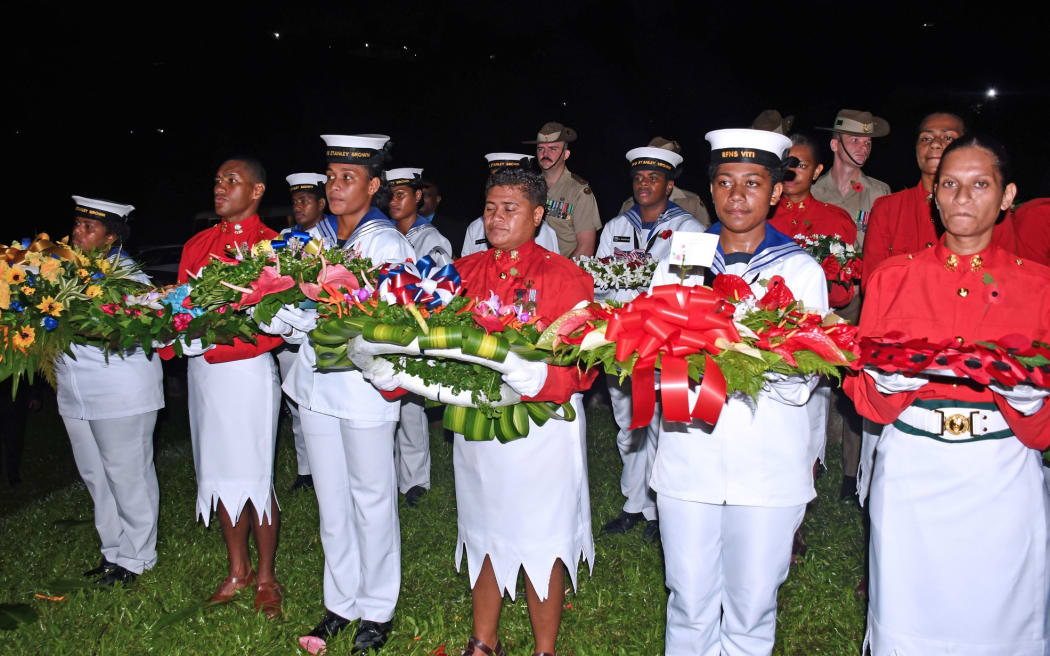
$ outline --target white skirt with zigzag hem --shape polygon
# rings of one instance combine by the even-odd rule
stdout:
[[[578,415],[573,422],[550,420],[542,427],[531,423],[528,437],[504,444],[497,441],[469,442],[457,434],[454,444],[454,463],[458,517],[458,534],[455,560],[458,571],[466,551],[471,588],[475,585],[486,555],[490,558],[499,587],[514,599],[519,569],[523,568],[543,601],[546,597],[551,572],[555,562],[560,558],[568,570],[572,584],[576,589],[578,564],[581,554],[593,570],[594,555],[587,474],[585,430],[586,424],[580,394],[571,398]]]
[[[200,357],[188,358],[188,402],[192,444],[198,488],[196,513],[208,526],[211,514],[221,502],[235,523],[248,500],[261,515],[260,521],[270,521],[274,458],[280,397],[280,384],[272,354],[265,353],[249,359],[213,364]]]

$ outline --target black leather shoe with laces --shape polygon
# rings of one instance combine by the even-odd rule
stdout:
[[[118,566],[103,557],[99,565],[94,568],[84,572],[82,576],[89,577],[103,576],[108,574]]]
[[[642,513],[629,513],[622,511],[617,516],[604,525],[603,532],[609,534],[624,534],[631,530],[635,525],[644,520]]]
[[[381,623],[368,620],[361,620],[360,624],[354,638],[354,643],[351,652],[353,654],[363,654],[370,650],[378,651],[386,642],[392,627],[392,621],[389,621]]]
[[[102,586],[112,586],[118,583],[124,584],[128,584],[132,583],[136,580],[138,575],[120,566],[114,566],[114,568],[96,581],[96,584]]]

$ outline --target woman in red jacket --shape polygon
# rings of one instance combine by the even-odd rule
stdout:
[[[1007,387],[933,375],[904,376],[868,369],[844,383],[860,414],[885,426],[879,438],[865,444],[861,488],[871,479],[870,595],[867,639],[873,654],[1043,655],[1050,648],[1050,503],[1039,452],[1050,445],[1050,391],[1025,384]],[[992,243],[996,220],[1011,204],[1016,193],[1003,147],[985,136],[965,135],[946,148],[932,189],[946,232],[936,246],[886,260],[869,278],[860,326],[861,336],[882,336],[896,330],[911,338],[969,343],[1017,334],[1046,342],[1050,333],[1050,268],[1016,257]],[[871,470],[873,451],[879,453]]]

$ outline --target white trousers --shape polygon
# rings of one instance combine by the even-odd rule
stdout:
[[[310,467],[298,406],[289,396],[283,394],[285,405],[289,411],[297,460],[297,474],[301,476],[310,475]],[[298,356],[298,350],[290,350],[287,346],[275,350],[282,383]]]
[[[420,486],[429,490],[431,461],[430,454],[429,425],[422,400],[418,396],[413,401],[407,397],[402,400],[400,410],[400,421],[396,429],[395,450],[397,469],[398,488],[401,493],[407,493],[412,487]]]
[[[666,584],[670,591],[665,638],[665,656],[754,656],[771,654],[775,640],[777,593],[789,570],[793,535],[804,517],[805,504],[788,507],[731,506],[692,502],[660,495],[657,500],[660,517],[660,530],[665,560]]]
[[[320,514],[320,533],[325,559],[323,583],[324,603],[327,609],[345,618],[385,622],[393,617],[400,586],[401,552],[393,446],[394,422],[358,422],[322,414],[300,407],[300,411]]]
[[[619,385],[617,376],[607,376],[608,388],[615,422],[619,428],[617,436],[617,445],[623,465],[621,477],[621,492],[627,498],[622,510],[629,513],[642,513],[646,520],[657,519],[656,494],[648,487],[656,455],[660,423],[662,416],[660,404],[657,402],[652,420],[647,427],[629,430],[633,412],[630,380],[625,381],[623,386]]]
[[[101,542],[101,554],[109,561],[137,574],[153,567],[157,559],[156,545],[159,508],[159,488],[153,460],[153,433],[158,411],[124,417],[98,420],[84,420],[63,417],[77,467],[94,503],[94,520]]]

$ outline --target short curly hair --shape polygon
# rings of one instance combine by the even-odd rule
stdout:
[[[489,176],[485,188],[486,196],[492,188],[507,186],[519,188],[528,199],[536,206],[541,206],[546,203],[548,188],[544,177],[539,173],[520,167],[512,167],[499,170]]]

